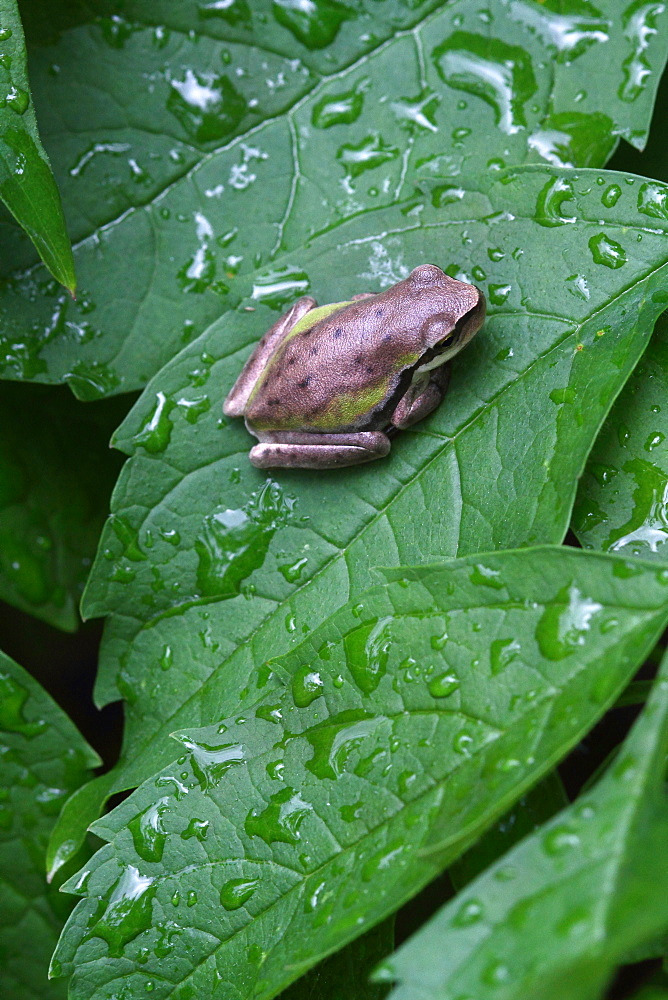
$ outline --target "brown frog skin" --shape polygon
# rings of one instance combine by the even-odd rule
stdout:
[[[469,342],[485,320],[485,297],[475,286],[451,278],[436,266],[427,264],[416,267],[406,279],[378,294],[359,294],[350,301],[319,307],[311,296],[302,297],[268,330],[251,355],[225,401],[223,411],[229,417],[244,416],[247,428],[260,442],[250,450],[250,462],[257,467],[326,469],[365,463],[389,454],[391,434],[422,419],[441,402],[447,383],[447,362]]]

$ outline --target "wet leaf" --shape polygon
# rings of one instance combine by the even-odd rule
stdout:
[[[573,528],[584,547],[660,560],[668,559],[668,317],[664,315],[658,322],[652,341],[615,404],[594,446],[581,481],[573,517]],[[668,290],[657,294],[668,302]]]
[[[60,197],[47,156],[40,139],[28,78],[26,46],[16,0],[1,0],[0,5],[0,198],[30,239],[50,273],[73,295],[76,284],[73,256],[67,231]]]
[[[57,972],[72,973],[71,1000],[104,994],[121,977],[131,995],[151,983],[156,999],[170,996],[177,977],[203,999],[229,995],[228,983],[240,997],[271,998],[312,965],[387,915],[431,880],[567,752],[614,701],[668,620],[667,571],[642,563],[557,547],[472,556],[438,566],[387,571],[388,582],[365,592],[313,632],[289,655],[268,665],[284,683],[263,695],[260,671],[256,704],[216,725],[175,734],[184,754],[92,827],[108,843],[67,887],[84,895],[63,933],[53,964]],[[493,649],[509,635],[518,640],[516,654],[498,670]],[[645,743],[657,734],[664,707],[653,712]],[[651,773],[637,761],[637,792]],[[653,777],[666,751],[657,744],[653,751]],[[659,840],[644,861],[651,868]],[[557,831],[554,836],[555,854],[563,847]]]
[[[621,134],[640,146],[646,137],[656,86],[668,52],[668,13],[660,3],[623,3],[604,13],[590,5],[501,0],[488,11],[472,0],[359,2],[334,0],[214,3],[129,0],[122,6],[103,0],[73,10],[65,0],[51,3],[48,27],[38,0],[25,0],[34,87],[44,134],[64,195],[75,239],[81,294],[74,303],[31,265],[31,258],[7,233],[5,258],[21,268],[4,287],[0,302],[1,359],[5,375],[29,380],[68,381],[78,396],[89,398],[141,386],[181,349],[250,291],[276,308],[306,286],[313,251],[307,246],[296,265],[289,255],[344,220],[417,196],[448,209],[460,199],[460,187],[510,164],[547,161],[552,164],[602,165]],[[354,276],[341,261],[335,270],[335,302]],[[86,315],[96,336],[81,345],[71,334]]]
[[[128,407],[127,401],[112,401],[87,407],[73,399],[68,390],[4,384],[0,401],[0,598],[62,629],[75,630],[79,622],[78,605],[108,510],[112,486],[121,466],[117,456],[106,449],[113,429]]]
[[[97,691],[99,702],[125,699],[127,727],[117,789],[144,779],[173,753],[167,736],[178,727],[210,723],[234,711],[255,685],[258,660],[281,654],[372,580],[372,566],[437,560],[446,556],[561,540],[568,524],[575,485],[600,423],[645,345],[661,305],[651,298],[665,281],[666,239],[636,211],[637,181],[622,175],[529,168],[509,174],[485,193],[467,192],[445,218],[437,207],[406,217],[400,209],[379,212],[372,231],[367,219],[352,220],[324,239],[310,267],[314,287],[330,299],[341,264],[359,275],[348,291],[381,287],[406,275],[407,265],[439,257],[480,282],[491,299],[489,319],[480,334],[455,362],[447,400],[428,420],[396,438],[390,458],[369,468],[337,471],[334,475],[286,471],[269,478],[248,465],[247,452],[252,440],[239,421],[221,421],[221,405],[251,345],[272,320],[263,306],[225,316],[153,380],[115,437],[117,445],[133,455],[121,474],[85,599],[87,616],[109,614]],[[594,264],[588,243],[602,228],[627,249],[627,264],[617,270]],[[600,198],[613,183],[624,191],[614,206],[606,208]],[[502,304],[494,304],[493,289],[508,289]]]
[[[0,753],[3,760],[0,781],[0,950],[2,957],[0,968],[0,994],[12,1000],[55,1000],[66,996],[63,983],[47,982],[49,960],[61,928],[71,907],[67,898],[58,893],[57,886],[47,887],[44,867],[46,843],[52,825],[65,798],[90,777],[90,769],[99,764],[99,759],[70,721],[44,690],[14,661],[0,653]]]
[[[596,787],[498,861],[441,911],[394,955],[382,978],[400,982],[391,999],[451,1000],[470,995],[482,1000],[534,997],[538,1000],[597,1000],[616,965],[624,961],[629,952],[663,931],[668,923],[668,811],[665,780],[668,745],[668,661],[666,657],[650,699],[612,765]]]

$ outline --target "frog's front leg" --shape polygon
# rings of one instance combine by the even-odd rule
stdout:
[[[298,321],[317,305],[316,300],[310,296],[303,296],[294,303],[270,328],[261,339],[247,361],[224,403],[223,412],[228,416],[235,417],[243,415],[249,397],[256,382],[279,343]]]
[[[443,365],[439,367],[423,373],[417,377],[400,400],[393,413],[391,419],[392,425],[400,429],[408,428],[436,409],[442,400],[449,381],[449,365]]]
[[[257,468],[269,468],[280,467],[287,468],[328,469],[362,464],[386,456],[390,449],[390,440],[383,432],[377,431],[336,434],[320,434],[301,432],[255,432],[261,441],[250,450],[250,461]]]

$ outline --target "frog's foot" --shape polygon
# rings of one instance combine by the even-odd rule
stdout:
[[[390,449],[390,440],[382,431],[340,434],[322,434],[291,432],[267,432],[262,434],[262,440],[250,450],[250,461],[256,468],[287,468],[328,469],[362,464],[386,456]]]
[[[449,366],[442,366],[424,374],[411,384],[397,405],[392,415],[391,420],[392,425],[400,429],[408,428],[431,413],[441,402],[449,380]]]

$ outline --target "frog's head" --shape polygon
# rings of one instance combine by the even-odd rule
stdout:
[[[419,311],[427,313],[422,330],[424,348],[443,363],[463,349],[481,327],[485,318],[486,304],[484,294],[474,285],[451,278],[435,265],[425,264],[415,268],[405,282],[422,307]]]

